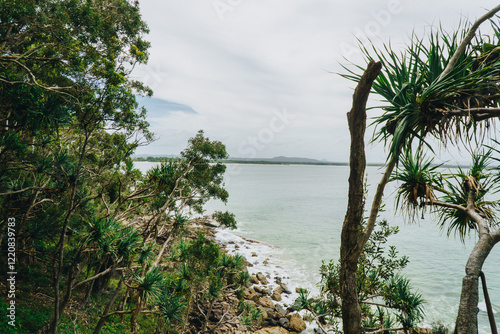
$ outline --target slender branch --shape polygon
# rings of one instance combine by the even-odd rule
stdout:
[[[456,65],[460,57],[465,51],[467,46],[471,41],[475,35],[476,31],[483,22],[489,19],[495,15],[500,9],[500,5],[498,5],[481,17],[474,23],[457,49],[450,60],[448,64],[444,70],[439,77],[438,80],[439,81],[448,74],[449,74]]]
[[[366,226],[361,237],[361,241],[358,245],[358,251],[362,251],[373,231],[380,208],[385,187],[386,186],[398,159],[396,155],[392,155],[391,159],[382,178],[377,187],[377,190],[374,196],[370,213]]]
[[[467,213],[467,209],[463,206],[451,203],[444,202],[433,200],[435,201],[427,201],[426,200],[425,205],[432,205],[437,206],[444,207],[460,211],[466,213]]]
[[[391,308],[390,306],[383,304],[373,302],[363,301],[360,303],[367,304],[377,306],[383,307],[386,308]]]
[[[115,266],[116,268],[116,265],[114,265],[103,271],[89,278],[74,285],[73,288],[74,289],[88,282],[96,279],[105,275],[114,269]]]
[[[468,116],[472,117],[476,121],[481,121],[487,119],[496,117],[500,117],[500,108],[489,108],[480,107],[476,108],[462,109],[449,110],[445,110],[441,111],[443,115],[452,116]]]

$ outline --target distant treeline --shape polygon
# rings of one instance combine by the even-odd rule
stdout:
[[[214,162],[218,162],[226,164],[255,164],[278,165],[321,165],[344,166],[348,166],[348,162],[285,162],[277,161],[255,160],[223,160],[219,161],[211,161]],[[149,156],[151,157],[138,157],[133,159],[134,161],[141,162],[158,162],[171,161],[177,159],[172,157],[155,157]],[[380,164],[372,164],[378,166],[382,164]]]

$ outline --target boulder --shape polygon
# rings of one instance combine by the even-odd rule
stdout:
[[[282,327],[278,327],[269,327],[261,329],[253,333],[256,334],[289,334],[290,332],[284,328]]]
[[[282,290],[281,287],[279,287],[275,289],[272,293],[271,298],[276,301],[280,301],[282,300],[281,293]]]
[[[264,307],[273,309],[274,308],[274,304],[272,300],[270,298],[264,297],[260,297],[258,300],[258,304],[262,305]]]
[[[294,313],[290,316],[289,321],[289,329],[291,330],[299,333],[305,330],[307,326],[306,325],[301,316],[297,313]]]
[[[268,314],[265,308],[261,306],[259,306],[258,309],[260,309],[261,313],[261,317],[263,321],[264,320],[268,319]]]
[[[280,318],[279,321],[280,324],[283,328],[288,329],[290,328],[290,323],[288,319],[284,317],[282,318]]]
[[[251,256],[254,257],[258,257],[257,253],[253,252],[252,252]]]
[[[268,291],[267,287],[255,286],[254,285],[254,290],[258,293],[265,295],[268,295]]]
[[[251,289],[245,289],[243,292],[244,298],[248,300],[251,300],[257,302],[259,298],[259,297],[253,288],[249,288]]]
[[[281,283],[279,284],[282,289],[282,293],[289,294],[293,293],[291,292],[293,291],[290,291],[284,283]]]
[[[259,284],[259,279],[255,276],[257,275],[251,275],[249,280],[250,280],[251,283],[255,284]]]
[[[288,312],[287,311],[282,305],[278,304],[274,307],[275,311],[279,313],[283,317],[285,317],[286,316]]]
[[[265,276],[263,274],[259,273],[258,272],[256,276],[260,282],[264,285],[267,285],[269,283]]]

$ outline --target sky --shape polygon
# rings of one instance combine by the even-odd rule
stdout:
[[[212,140],[223,141],[231,158],[271,158],[277,156],[300,157],[339,162],[348,161],[350,144],[346,116],[351,106],[354,84],[337,74],[346,72],[341,67],[350,62],[364,66],[356,40],[370,40],[377,46],[390,42],[393,49],[403,49],[413,31],[421,37],[440,24],[448,31],[452,31],[464,18],[473,21],[498,4],[494,1],[446,0],[356,0],[350,1],[317,0],[140,0],[142,16],[151,30],[147,38],[151,43],[149,64],[137,67],[133,74],[134,79],[140,79],[154,90],[153,98],[140,101],[149,109],[148,118],[157,141],[137,149],[137,154],[165,155],[178,154],[187,146],[187,140],[201,130]],[[384,162],[386,153],[383,143],[367,146],[367,161],[372,162]],[[443,160],[468,161],[466,154],[449,149],[438,157]],[[375,106],[381,104],[376,95],[371,95],[369,104]],[[368,112],[368,118],[380,114],[379,109]],[[368,127],[366,141],[371,138],[374,128]]]

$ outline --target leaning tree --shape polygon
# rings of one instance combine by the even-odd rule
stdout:
[[[388,45],[381,50],[361,47],[368,61],[378,58],[383,66],[379,75],[376,64],[371,62],[362,76],[346,67],[348,73],[342,76],[359,83],[353,98],[353,108],[348,115],[351,134],[351,170],[348,208],[342,231],[341,254],[341,264],[344,269],[340,276],[345,278],[341,292],[342,298],[344,333],[360,333],[360,306],[356,296],[354,275],[360,253],[372,232],[380,207],[385,187],[404,149],[417,145],[420,149],[427,147],[432,150],[426,139],[432,136],[445,144],[471,143],[481,139],[490,127],[493,120],[500,115],[498,103],[500,92],[498,85],[500,70],[500,33],[492,18],[500,9],[498,5],[469,27],[449,35],[441,30],[432,33],[427,40],[414,36],[405,53],[394,52]],[[387,103],[381,107],[385,112],[374,121],[378,129],[374,137],[374,141],[384,141],[390,149],[385,171],[376,191],[365,228],[360,230],[364,202],[360,193],[365,164],[364,148],[356,144],[357,133],[364,133],[366,119],[365,106],[372,80],[374,92]],[[467,320],[457,322],[457,332],[462,333],[474,333],[475,308],[461,306],[459,317]],[[491,21],[494,33],[490,38],[477,33],[479,26],[487,20]],[[353,119],[353,112],[360,109],[356,117],[363,119]],[[462,297],[461,305],[468,303]]]

